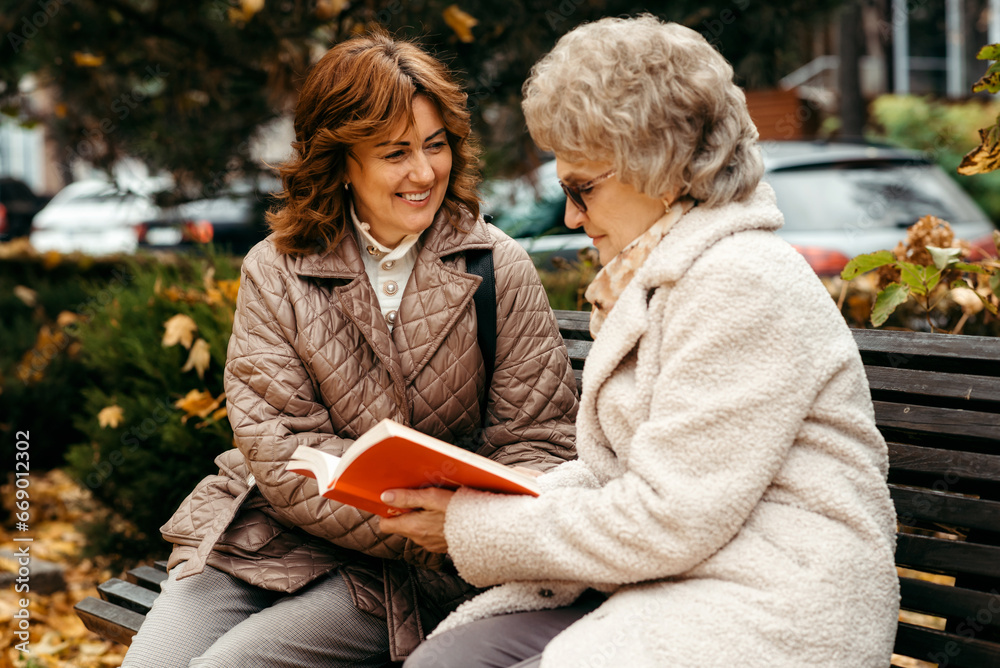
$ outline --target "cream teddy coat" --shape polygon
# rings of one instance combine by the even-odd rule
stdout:
[[[568,605],[588,585],[610,593],[608,601],[557,636],[544,651],[541,668],[596,666],[883,668],[889,664],[898,615],[898,582],[894,564],[895,516],[886,485],[887,448],[877,429],[859,351],[828,293],[801,256],[772,232],[783,223],[771,188],[762,183],[749,201],[712,208],[697,207],[683,217],[655,248],[618,299],[595,340],[583,371],[583,395],[577,423],[579,458],[541,477],[545,490],[540,497],[505,497],[462,489],[452,498],[444,531],[459,574],[475,586],[500,585],[463,604],[435,630],[435,634],[490,615]]]

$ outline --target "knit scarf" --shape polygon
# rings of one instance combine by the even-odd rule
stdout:
[[[585,292],[585,297],[592,305],[589,328],[592,336],[596,337],[605,319],[613,308],[619,296],[645,261],[654,248],[658,245],[677,221],[695,205],[695,199],[683,198],[674,202],[658,220],[645,232],[631,242],[600,270]]]

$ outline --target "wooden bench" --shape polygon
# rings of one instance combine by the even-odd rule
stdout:
[[[952,668],[1000,667],[1000,339],[876,330],[854,330],[873,396],[877,423],[889,444],[890,466],[889,481],[900,528],[895,559],[900,570],[903,614],[897,631],[896,654]],[[87,598],[76,606],[77,613],[91,630],[108,639],[129,644],[166,576],[163,561],[128,572],[127,581],[113,579],[98,586],[101,599]],[[557,311],[557,317],[578,381],[590,345],[587,312]]]

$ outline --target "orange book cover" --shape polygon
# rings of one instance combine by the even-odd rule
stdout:
[[[388,489],[434,487],[453,489],[463,486],[498,493],[538,495],[538,487],[535,479],[499,463],[390,420],[386,419],[361,436],[339,458],[309,446],[298,446],[286,469],[318,480],[321,494],[326,497],[384,517],[390,517],[407,511],[390,507],[380,501],[381,493]]]

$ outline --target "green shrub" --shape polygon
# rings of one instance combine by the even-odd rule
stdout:
[[[164,547],[158,530],[200,478],[214,471],[211,459],[232,445],[232,433],[225,415],[222,378],[232,321],[239,262],[229,258],[211,255],[203,257],[178,256],[169,262],[150,262],[139,257],[128,264],[129,282],[95,311],[89,321],[77,330],[82,365],[91,375],[91,382],[82,390],[82,404],[74,413],[74,425],[85,437],[67,453],[68,472],[96,496],[133,525],[87,531],[93,541],[88,547],[95,554],[119,545],[128,545],[133,557],[164,553]],[[183,344],[165,345],[165,323],[178,316],[197,327]],[[185,367],[191,353],[204,348],[203,369]]]
[[[552,268],[540,268],[538,271],[541,282],[547,293],[551,308],[559,310],[589,310],[590,307],[584,296],[586,289],[600,268],[595,250],[581,250],[577,261],[570,262],[557,257],[551,259]]]
[[[0,455],[5,461],[13,461],[14,432],[25,430],[32,434],[31,463],[34,469],[43,470],[61,466],[67,445],[82,439],[82,435],[74,426],[72,416],[81,404],[81,388],[87,384],[87,372],[81,363],[72,337],[65,333],[66,314],[82,313],[91,306],[89,294],[98,293],[102,287],[114,284],[122,265],[116,259],[98,262],[83,257],[41,256],[18,247],[14,243],[1,245],[0,266],[0,348]],[[60,314],[65,315],[60,326]]]
[[[964,155],[980,144],[978,129],[993,124],[1000,113],[1000,102],[976,98],[960,102],[951,102],[916,96],[883,95],[873,101],[870,109],[872,125],[868,138],[925,152],[950,175],[974,198],[995,223],[1000,220],[1000,172],[970,176],[959,176],[956,171]]]

